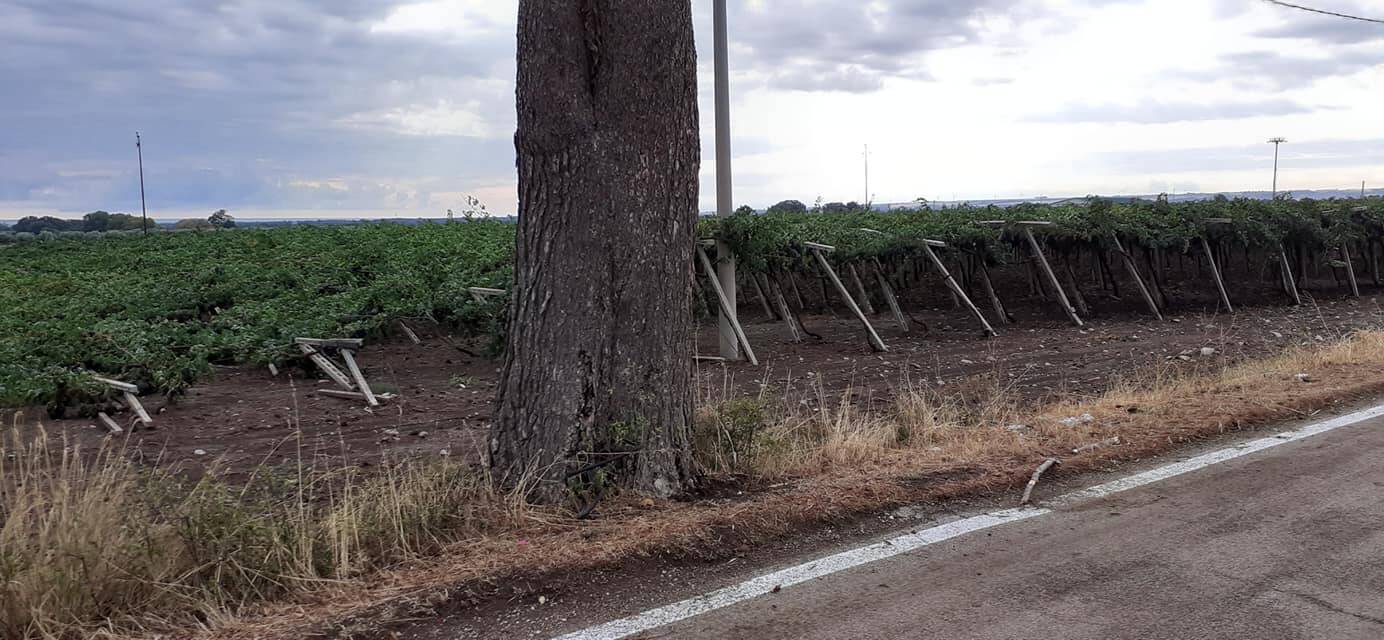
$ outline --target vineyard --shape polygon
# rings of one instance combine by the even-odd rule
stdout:
[[[379,224],[194,233],[36,239],[0,246],[0,406],[49,405],[50,411],[75,410],[104,393],[92,374],[117,377],[150,392],[179,393],[221,364],[293,364],[303,357],[292,345],[298,336],[382,338],[403,319],[490,341],[503,336],[503,298],[477,298],[469,287],[506,288],[510,283],[514,227],[499,221],[415,225]],[[702,220],[702,237],[722,239],[738,259],[743,305],[761,305],[768,316],[784,321],[794,342],[813,335],[799,316],[804,309],[851,308],[874,335],[869,319],[879,308],[906,332],[919,290],[936,291],[970,305],[980,327],[1001,335],[1014,305],[1032,303],[1078,322],[1096,313],[1095,297],[1145,301],[1129,310],[1154,314],[1189,302],[1164,289],[1171,270],[1190,265],[1215,306],[1298,301],[1306,279],[1331,282],[1348,295],[1362,279],[1378,283],[1380,254],[1384,249],[1384,200],[1305,200],[1112,203],[1097,199],[1065,205],[878,212],[786,213]],[[716,298],[703,283],[698,312],[716,308]]]

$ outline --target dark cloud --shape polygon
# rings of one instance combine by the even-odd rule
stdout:
[[[1023,0],[979,0],[963,2],[952,0],[898,0],[874,2],[846,2],[819,0],[763,0],[759,3],[732,2],[729,19],[734,66],[763,76],[768,87],[794,90],[864,92],[881,89],[886,78],[897,77],[923,79],[930,77],[921,56],[928,52],[976,42],[988,17],[1011,13],[1027,2]],[[701,33],[710,35],[709,11],[699,12]],[[709,51],[710,37],[701,37],[702,51]]]
[[[132,208],[133,131],[145,132],[151,179],[162,178],[161,205],[225,204],[279,205],[284,185],[294,179],[358,175],[400,176],[420,173],[426,176],[496,175],[513,167],[506,138],[512,124],[512,93],[492,79],[512,74],[513,30],[496,29],[439,38],[371,31],[399,3],[362,0],[234,0],[214,3],[165,0],[113,3],[96,0],[10,0],[0,5],[0,81],[8,88],[0,107],[0,121],[23,124],[0,128],[0,197],[64,208]],[[449,100],[473,104],[500,143],[463,137],[411,138],[360,125],[396,111],[450,105]],[[108,168],[103,176],[79,181],[66,176],[74,167]],[[419,158],[436,158],[436,164],[420,167]]]
[[[1034,117],[1030,121],[1054,123],[1100,123],[1159,124],[1191,121],[1232,120],[1257,117],[1290,115],[1318,111],[1322,107],[1311,107],[1287,100],[1269,100],[1257,102],[1210,103],[1173,102],[1142,102],[1132,105],[1100,104],[1080,104],[1067,107],[1059,111]]]

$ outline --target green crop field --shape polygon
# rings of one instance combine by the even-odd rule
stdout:
[[[468,286],[508,287],[512,260],[513,226],[498,222],[417,225],[378,224],[181,233],[21,242],[0,248],[0,407],[59,402],[98,388],[91,385],[90,371],[116,375],[143,388],[176,392],[210,371],[212,363],[268,363],[292,358],[291,341],[296,336],[377,335],[392,318],[428,318],[454,326],[482,329],[491,314],[479,313],[465,291]]]
[[[0,406],[62,405],[101,389],[90,378],[93,373],[116,376],[150,390],[178,392],[209,372],[213,364],[284,362],[299,356],[291,347],[293,337],[373,337],[385,332],[394,319],[414,318],[475,335],[500,336],[496,310],[469,298],[466,287],[509,287],[515,226],[493,221],[419,225],[375,224],[91,237],[10,238],[0,249]],[[835,245],[832,261],[895,257],[915,252],[922,238],[941,240],[995,265],[1014,260],[1017,241],[1010,232],[974,224],[989,219],[1051,221],[1041,232],[1049,248],[1069,253],[1104,251],[1116,235],[1130,247],[1183,251],[1204,235],[1220,246],[1238,246],[1267,256],[1284,248],[1323,257],[1344,245],[1372,261],[1384,232],[1384,200],[1147,202],[1115,204],[1099,200],[1063,205],[878,212],[744,214],[721,220],[702,220],[702,235],[727,240],[745,273],[808,269],[802,242]],[[1229,218],[1230,224],[1207,224],[1212,218]]]

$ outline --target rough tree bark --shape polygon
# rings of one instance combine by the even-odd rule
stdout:
[[[693,409],[691,305],[700,149],[693,25],[689,0],[521,0],[519,4],[516,144],[519,185],[519,222],[507,348],[490,441],[490,464],[498,479],[511,485],[526,475],[537,482],[531,495],[548,503],[564,499],[568,474],[604,462],[626,485],[645,493],[667,497],[690,487],[695,478],[689,443]]]

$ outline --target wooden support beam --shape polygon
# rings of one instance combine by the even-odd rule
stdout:
[[[854,263],[847,263],[847,269],[857,293],[860,305],[868,315],[872,316],[876,314],[874,307],[859,275]]]
[[[812,248],[812,253],[816,258],[819,264],[838,290],[848,307],[857,317],[865,328],[867,333],[867,339],[871,347],[876,351],[883,352],[888,351],[887,347],[872,326],[868,319],[856,304],[825,256],[822,252],[831,249],[819,249],[815,247],[826,247],[826,245],[817,245]],[[811,247],[814,243],[803,243]]]
[[[1081,327],[1085,325],[1067,297],[1056,275],[1044,255],[1040,245],[1033,234],[1030,226],[1023,226],[1023,232],[1038,263],[1045,274],[1051,287],[1055,293],[1062,308],[1076,326]]]
[[[114,435],[119,435],[123,433],[123,428],[105,412],[98,412],[97,417],[109,434]]]
[[[1285,287],[1293,299],[1295,305],[1301,305],[1302,303],[1300,295],[1298,291],[1296,282],[1287,254],[1286,249],[1280,242],[1280,253],[1279,251],[1281,271]]]
[[[319,348],[354,349],[360,349],[363,345],[363,340],[359,339],[326,339],[304,338],[294,338],[295,343],[312,347]]]
[[[312,347],[308,345],[299,343],[299,348],[324,374],[341,386],[348,390],[355,390],[354,385],[344,372],[322,354]]]
[[[1116,235],[1112,233],[1111,238],[1117,251],[1129,274],[1134,280],[1148,308],[1158,321],[1162,321],[1163,317],[1159,308],[1142,278],[1133,257],[1125,250]]]
[[[369,406],[374,407],[379,406],[379,402],[373,393],[361,370],[358,366],[355,360],[353,351],[349,349],[342,349],[341,354],[359,390],[365,398]]]
[[[695,248],[700,261],[718,301],[722,315],[730,324],[736,339],[740,344],[747,360],[756,367],[759,363],[739,321],[717,277],[717,272],[703,247],[699,245]]]
[[[129,409],[135,413],[141,422],[145,425],[152,425],[153,421],[151,417],[140,402],[137,396],[127,391],[123,393],[124,400]]]
[[[911,328],[907,316],[902,312],[893,289],[888,282],[888,278],[884,275],[883,268],[878,258],[871,257],[874,268],[874,274],[878,285],[896,323],[902,332],[908,333]]]
[[[1234,313],[1228,294],[1223,281],[1220,269],[1215,259],[1214,253],[1205,235],[1201,235],[1200,242],[1221,298],[1221,301],[1228,313]]]
[[[965,307],[977,318],[988,336],[997,336],[998,334],[948,270],[933,249],[934,244],[926,241],[922,246],[925,254],[933,263],[956,298],[964,302]]]
[[[811,242],[803,242],[803,245],[810,249],[829,253],[836,251],[834,246]]]
[[[694,355],[693,358],[695,361],[704,362],[721,362],[723,363],[728,361],[725,357],[718,356]]]
[[[1340,249],[1345,265],[1347,277],[1351,292],[1352,297],[1359,298],[1360,296],[1358,284],[1349,249],[1349,242],[1343,242]]]

